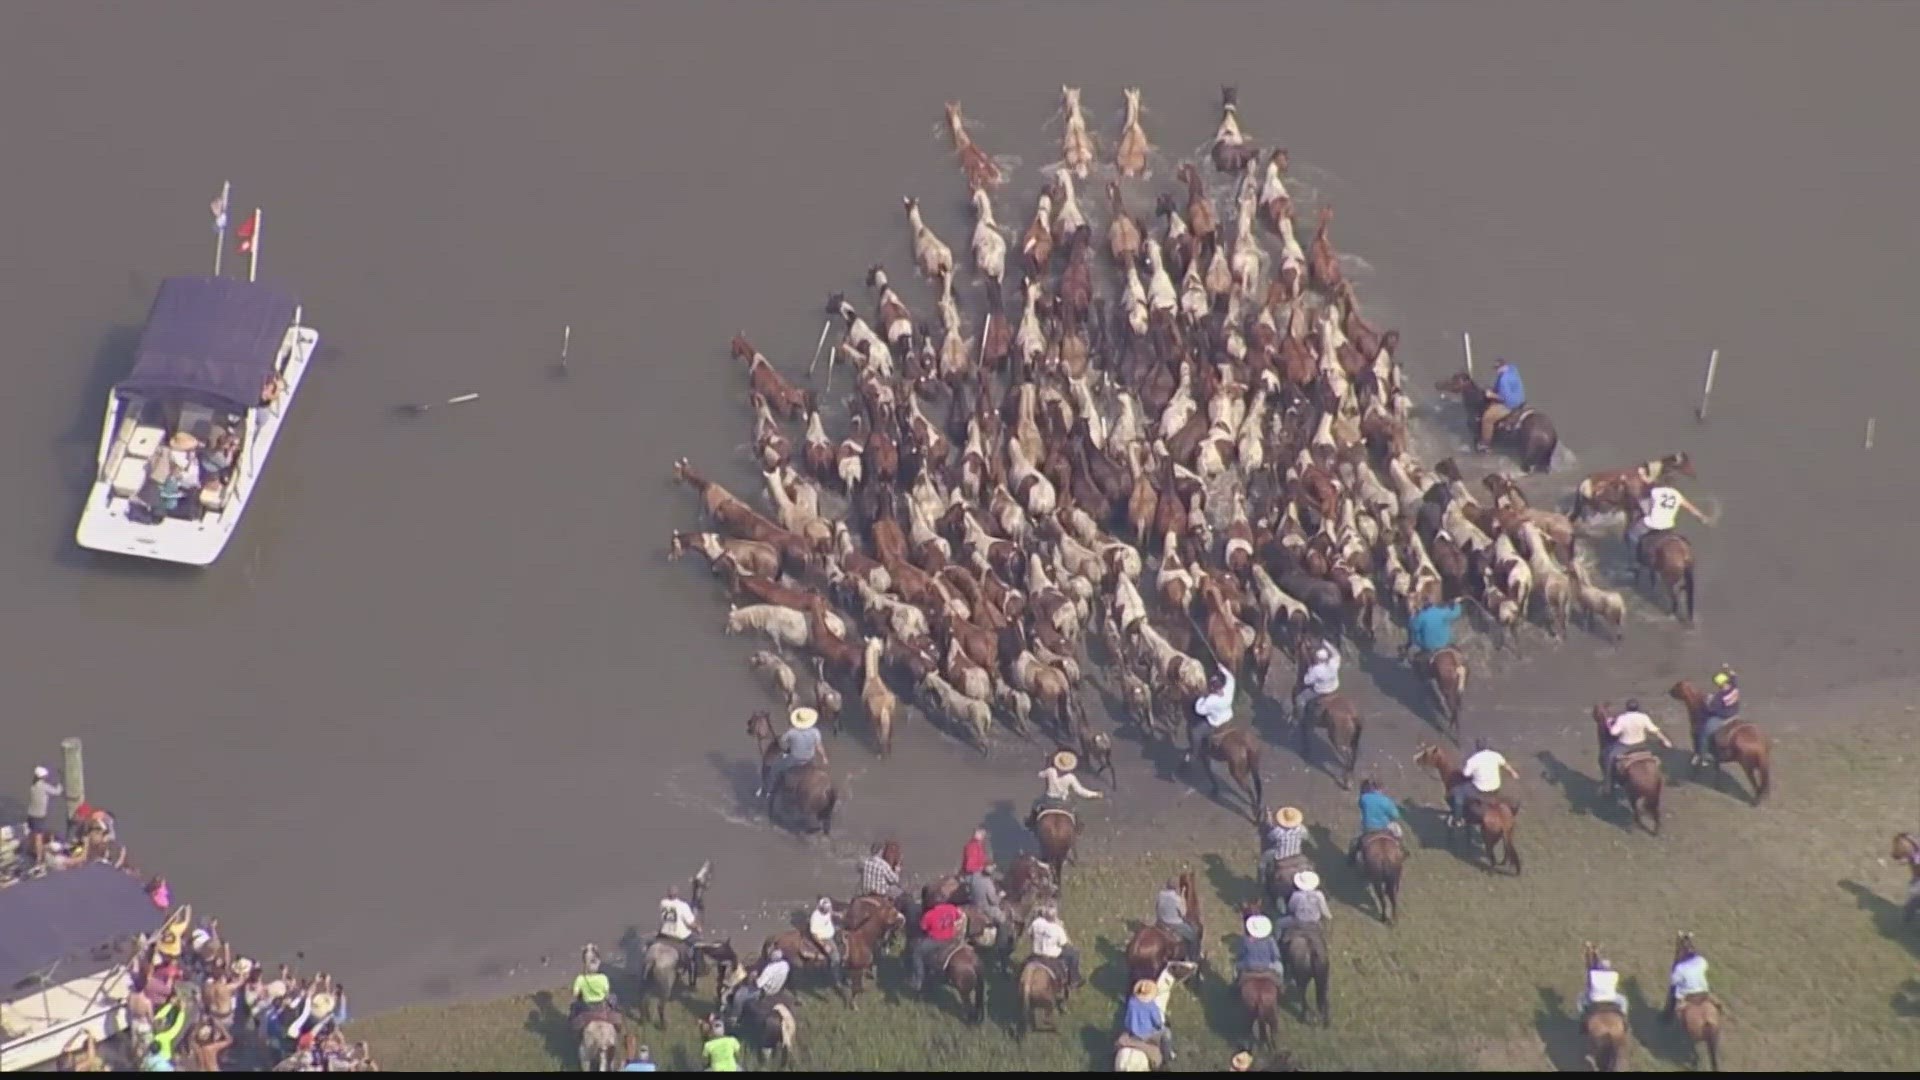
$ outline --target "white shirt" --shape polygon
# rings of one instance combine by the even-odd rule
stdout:
[[[660,904],[661,928],[660,933],[665,936],[684,941],[692,936],[696,917],[691,907],[682,899],[663,899]]]
[[[1050,767],[1042,771],[1039,775],[1045,782],[1045,792],[1047,798],[1063,801],[1067,801],[1070,796],[1077,795],[1081,797],[1098,799],[1100,795],[1081,784],[1076,775],[1070,772],[1063,773]]]
[[[1046,958],[1058,958],[1061,954],[1062,949],[1070,944],[1067,932],[1061,923],[1043,917],[1035,919],[1030,925],[1029,930],[1033,953]]]
[[[1326,659],[1318,661],[1309,667],[1305,673],[1304,680],[1306,687],[1321,695],[1326,695],[1338,691],[1341,660],[1340,652],[1328,648],[1325,653]]]
[[[1501,783],[1501,770],[1509,764],[1502,754],[1492,750],[1484,750],[1475,753],[1464,761],[1461,771],[1477,791],[1490,792],[1498,790]]]
[[[1224,684],[1219,692],[1206,695],[1200,698],[1194,706],[1196,714],[1204,718],[1211,727],[1218,729],[1232,721],[1232,707],[1236,686],[1232,673],[1221,668]]]
[[[827,941],[833,937],[836,929],[832,912],[816,909],[810,914],[809,921],[810,934],[818,941]]]
[[[1656,486],[1649,490],[1641,503],[1644,523],[1649,529],[1658,530],[1672,529],[1676,524],[1682,498],[1679,490],[1666,486]]]
[[[1621,747],[1639,746],[1646,741],[1650,732],[1654,732],[1658,730],[1651,718],[1643,712],[1624,712],[1610,721],[1607,729]]]
[[[1618,997],[1617,989],[1620,977],[1619,971],[1596,969],[1588,971],[1587,980],[1587,997],[1590,1002],[1614,1000]]]
[[[777,994],[785,987],[790,971],[790,965],[785,959],[766,964],[755,981],[755,985],[765,997]]]

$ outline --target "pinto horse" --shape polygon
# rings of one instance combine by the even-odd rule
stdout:
[[[1645,577],[1649,586],[1656,580],[1666,590],[1672,615],[1688,627],[1693,625],[1696,611],[1695,562],[1691,545],[1685,537],[1676,532],[1668,531],[1661,534],[1644,538],[1636,554],[1636,586]],[[1685,603],[1685,615],[1681,615],[1683,598]]]
[[[1129,985],[1143,979],[1157,979],[1170,963],[1177,960],[1199,961],[1204,948],[1205,934],[1199,897],[1191,870],[1182,870],[1177,877],[1178,891],[1187,904],[1187,921],[1196,932],[1195,956],[1184,956],[1184,943],[1177,935],[1156,925],[1142,926],[1131,935],[1125,950]]]
[[[1712,765],[1718,774],[1720,763],[1732,761],[1741,767],[1754,790],[1752,802],[1757,806],[1770,793],[1770,740],[1759,728],[1747,721],[1732,720],[1716,731],[1709,744],[1703,744],[1699,736],[1705,717],[1708,694],[1688,681],[1682,680],[1674,684],[1668,694],[1684,704],[1688,710],[1690,730],[1693,734],[1692,772],[1696,775],[1703,766]]]
[[[1659,760],[1649,749],[1634,749],[1614,760],[1613,769],[1618,775],[1618,783],[1625,788],[1634,821],[1654,835],[1659,835],[1661,820],[1660,806],[1665,778]],[[1610,703],[1602,703],[1591,708],[1600,749],[1604,752],[1610,743],[1609,722],[1615,714]],[[1615,777],[1603,776],[1600,781],[1610,787],[1616,782]]]
[[[1516,876],[1522,873],[1522,862],[1513,840],[1517,824],[1517,807],[1497,793],[1489,797],[1469,797],[1466,807],[1471,825],[1477,809],[1478,823],[1490,871],[1502,865],[1511,865]],[[1464,780],[1459,760],[1452,751],[1440,745],[1421,743],[1413,759],[1415,766],[1431,770],[1443,786],[1443,799]],[[1449,842],[1453,839],[1458,824],[1451,815],[1449,806],[1448,824]]]
[[[1499,423],[1494,432],[1495,444],[1504,444],[1518,452],[1523,471],[1545,473],[1549,471],[1558,442],[1554,425],[1543,411],[1524,406],[1517,415]],[[1437,391],[1458,395],[1467,410],[1471,423],[1477,426],[1491,399],[1490,393],[1478,385],[1469,373],[1462,371],[1436,384]]]

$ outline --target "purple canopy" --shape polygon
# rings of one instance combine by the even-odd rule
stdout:
[[[297,302],[289,295],[263,284],[216,277],[175,277],[161,284],[138,346],[132,373],[118,385],[118,390],[166,400],[181,400],[238,410],[258,405],[286,332],[292,323]]]
[[[131,935],[156,932],[167,916],[150,901],[139,878],[105,865],[93,864],[59,871],[0,890],[0,1000],[10,1000],[38,987],[31,980],[43,976],[55,984],[105,967],[104,950]]]

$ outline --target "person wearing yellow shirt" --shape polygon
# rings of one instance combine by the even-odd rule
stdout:
[[[572,985],[573,999],[569,1015],[570,1021],[577,1021],[581,1016],[599,1009],[612,1006],[613,1002],[609,976],[603,972],[597,951],[590,947],[585,954],[582,972],[577,975]]]
[[[710,1027],[710,1036],[703,1045],[702,1052],[706,1064],[705,1071],[742,1071],[737,1059],[741,1044],[739,1039],[729,1034],[723,1021],[715,1018]]]

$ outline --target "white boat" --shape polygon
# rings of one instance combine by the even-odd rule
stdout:
[[[302,324],[302,310],[292,296],[267,284],[215,276],[171,278],[162,283],[137,348],[132,372],[109,393],[92,486],[75,535],[83,548],[204,567],[217,559],[240,522],[306,373],[318,341],[317,331]]]

